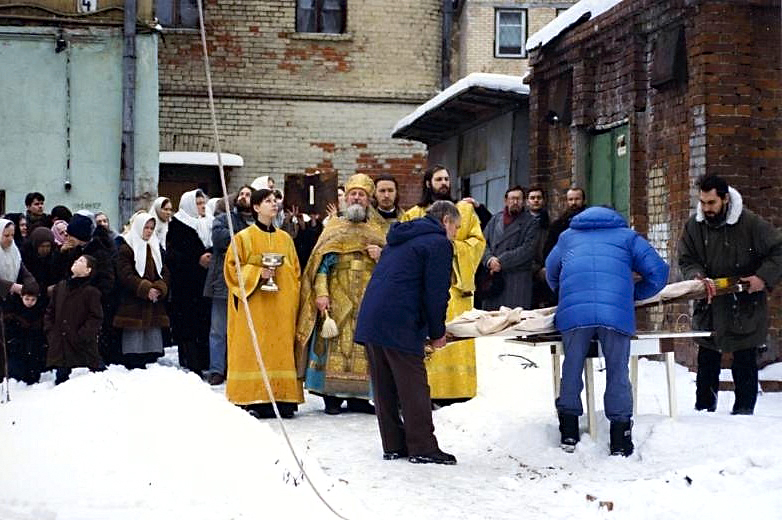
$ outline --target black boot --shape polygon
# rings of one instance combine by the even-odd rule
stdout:
[[[575,447],[579,440],[579,425],[578,416],[559,413],[558,415],[559,419],[559,430],[561,434],[561,448],[566,452],[571,453],[575,451]]]
[[[632,421],[623,422],[611,421],[610,426],[610,453],[612,456],[619,455],[626,457],[630,456],[634,450],[631,433],[632,429]]]

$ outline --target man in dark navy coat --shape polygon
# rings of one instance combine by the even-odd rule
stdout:
[[[386,246],[367,286],[358,317],[354,341],[365,346],[370,365],[376,411],[385,459],[390,460],[406,457],[414,463],[456,464],[456,457],[439,449],[432,420],[430,394],[424,362],[424,345],[428,336],[432,348],[445,347],[445,319],[449,296],[453,250],[452,241],[460,224],[460,213],[454,204],[448,201],[437,201],[428,210],[425,218],[394,224],[388,233]],[[399,415],[400,405],[404,421]]]

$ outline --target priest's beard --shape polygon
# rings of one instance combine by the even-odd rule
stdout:
[[[350,222],[357,223],[365,221],[367,215],[366,208],[360,204],[354,204],[347,207],[344,214],[345,218]]]

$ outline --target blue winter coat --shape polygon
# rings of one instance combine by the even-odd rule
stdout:
[[[423,349],[426,338],[439,339],[445,334],[445,319],[448,302],[452,267],[453,246],[447,237],[444,229],[434,218],[426,217],[407,222],[394,223],[387,236],[387,242],[366,289],[358,316],[354,339],[356,343],[394,349],[423,356]]]
[[[557,328],[562,331],[585,327],[598,326],[608,327],[628,335],[635,334],[635,321],[634,300],[646,299],[655,295],[666,285],[669,269],[665,262],[645,239],[628,227],[623,217],[612,209],[601,207],[590,207],[573,218],[569,229],[562,233],[556,245],[546,260],[546,275],[548,283],[554,291],[559,287],[559,301],[555,320]],[[637,282],[633,282],[633,272],[640,274],[642,278]]]

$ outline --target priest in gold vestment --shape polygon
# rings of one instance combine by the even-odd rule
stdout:
[[[454,249],[450,295],[447,312],[446,321],[450,321],[460,314],[473,308],[474,277],[485,247],[485,239],[482,233],[479,220],[471,203],[463,201],[456,204],[461,216],[461,225],[453,242]],[[466,400],[475,396],[477,391],[476,359],[474,339],[451,343],[445,348],[435,351],[426,362],[426,366],[432,401],[438,404],[447,404]],[[418,205],[414,206],[405,213],[400,220],[407,221],[425,216],[427,208],[436,200],[450,200],[450,177],[447,169],[440,165],[434,165],[426,170],[424,177],[422,198]]]
[[[311,392],[324,398],[326,414],[340,414],[343,401],[347,400],[347,407],[354,411],[375,413],[370,403],[371,393],[368,364],[364,347],[353,342],[353,337],[358,313],[363,295],[385,242],[385,234],[382,229],[382,219],[369,202],[374,190],[374,182],[365,174],[355,174],[346,183],[346,208],[342,216],[330,218],[313,250],[303,274],[296,337],[296,348],[299,355],[299,376],[305,378],[305,387]],[[338,335],[332,338],[322,338],[322,324],[326,314],[337,323]]]
[[[272,221],[278,210],[274,193],[266,188],[252,193],[251,204],[257,222],[234,236],[250,311],[262,358],[281,417],[291,418],[299,404],[303,402],[303,387],[295,366],[294,339],[300,288],[299,276],[300,270],[298,259],[292,239],[286,232],[274,228]],[[251,337],[240,288],[233,250],[230,246],[225,256],[224,273],[228,290],[227,349],[227,371],[226,394],[229,401],[243,407],[256,417],[270,417],[274,415],[270,397],[264,384]],[[283,265],[272,269],[262,266],[263,253],[278,253],[284,255]],[[278,287],[277,291],[262,291],[261,287],[271,276]]]

